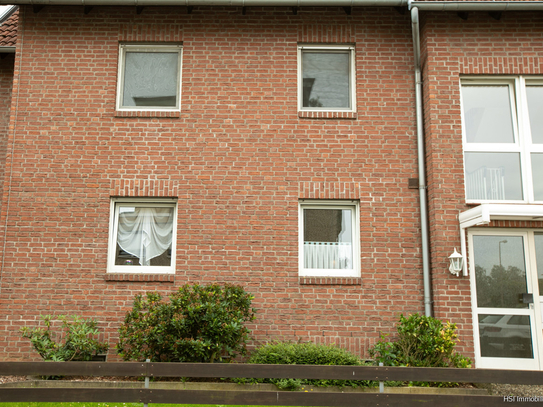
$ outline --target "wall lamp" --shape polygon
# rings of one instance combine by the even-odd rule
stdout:
[[[454,253],[449,256],[449,260],[450,264],[449,269],[450,273],[457,276],[458,277],[463,268],[463,259],[462,255],[457,252],[455,247],[454,249]]]

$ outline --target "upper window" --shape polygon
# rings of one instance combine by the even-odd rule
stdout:
[[[463,79],[462,84],[462,100],[466,197],[468,202],[539,202],[543,201],[543,102],[543,81],[522,77],[500,80],[487,80]]]
[[[301,45],[298,48],[299,74],[298,83],[298,109],[312,111],[355,111],[355,91],[354,46]]]
[[[358,203],[354,201],[300,201],[299,250],[300,276],[307,276],[360,277],[359,232],[358,222],[359,216]]]
[[[181,58],[182,47],[178,45],[150,45],[120,44],[120,52],[117,97],[117,110],[180,110]]]
[[[108,263],[108,271],[134,273],[140,272],[149,273],[173,273],[175,264],[176,212],[176,204],[170,201],[154,200],[135,200],[131,201],[122,199],[112,201]]]

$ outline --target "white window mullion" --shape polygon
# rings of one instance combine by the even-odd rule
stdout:
[[[521,147],[518,143],[512,144],[496,144],[490,143],[486,144],[478,143],[468,143],[464,149],[464,151],[471,152],[516,152],[520,153],[523,151]]]
[[[531,143],[530,136],[530,126],[528,112],[528,108],[526,96],[526,85],[525,78],[521,76],[515,80],[516,85],[517,107],[518,126],[519,138],[519,145],[521,153],[521,171],[525,197],[528,202],[533,202],[534,200],[533,186],[531,165],[530,148]]]
[[[543,194],[539,186],[543,176],[538,169],[541,170],[542,166],[541,163],[543,159],[543,143],[534,143],[532,138],[536,137],[536,133],[541,134],[541,128],[536,128],[532,129],[532,122],[530,119],[530,113],[539,118],[540,112],[534,111],[530,112],[528,93],[528,87],[541,87],[543,83],[540,79],[520,77],[522,81],[523,103],[523,124],[525,129],[524,142],[524,149],[526,172],[528,180],[527,188],[529,189],[530,202],[543,202],[542,196]],[[540,124],[540,120],[535,119],[534,125]],[[534,172],[534,165],[537,167]],[[538,185],[535,189],[533,185]]]

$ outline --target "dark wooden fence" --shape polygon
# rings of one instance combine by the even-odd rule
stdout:
[[[290,378],[392,381],[416,381],[478,383],[503,383],[533,385],[543,385],[543,371],[522,371],[514,370],[389,367],[345,366],[271,365],[231,364],[214,364],[131,362],[110,363],[90,362],[0,362],[0,375],[67,376],[169,377],[230,378]],[[248,405],[301,406],[419,406],[460,407],[473,406],[524,405],[528,402],[543,402],[543,394],[540,400],[515,397],[507,399],[502,396],[432,394],[357,393],[286,391],[171,390],[143,388],[58,388],[10,388],[0,386],[0,402],[34,401],[51,402],[113,402]]]

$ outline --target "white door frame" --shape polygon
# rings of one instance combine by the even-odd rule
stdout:
[[[541,299],[538,284],[537,268],[534,236],[534,232],[543,232],[543,230],[528,229],[468,228],[469,248],[469,260],[472,308],[473,328],[475,355],[475,365],[479,368],[495,368],[533,370],[543,370],[543,344]],[[477,303],[475,263],[473,248],[473,235],[484,236],[510,236],[523,238],[527,285],[527,293],[533,293],[534,301],[528,308],[478,308]],[[478,314],[512,315],[530,315],[533,353],[533,359],[516,358],[482,357],[480,347]]]

